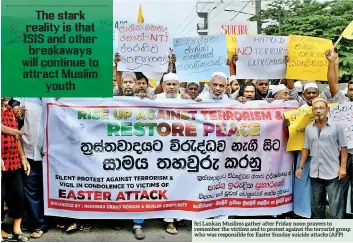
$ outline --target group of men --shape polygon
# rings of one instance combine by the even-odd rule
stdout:
[[[352,157],[353,151],[347,149],[347,144],[341,126],[334,123],[328,116],[329,109],[328,101],[341,103],[353,102],[353,81],[348,83],[346,95],[338,88],[338,54],[333,50],[327,50],[326,57],[329,63],[328,70],[328,81],[329,87],[320,94],[318,86],[315,82],[306,82],[302,88],[301,83],[283,79],[280,84],[269,90],[269,80],[239,80],[233,76],[227,77],[224,73],[216,72],[210,77],[210,82],[204,85],[202,91],[200,82],[190,82],[179,80],[175,68],[175,55],[170,59],[168,70],[164,75],[156,88],[151,87],[148,79],[143,73],[123,72],[118,71],[120,59],[119,54],[115,55],[116,72],[113,81],[113,96],[127,96],[150,100],[183,99],[192,102],[202,102],[208,100],[224,101],[233,100],[244,103],[256,100],[265,100],[269,102],[276,100],[297,100],[300,107],[311,107],[315,116],[315,121],[307,126],[305,133],[305,140],[304,149],[297,153],[296,178],[294,188],[294,212],[301,216],[309,218],[325,218],[326,200],[328,194],[330,214],[334,218],[342,218],[347,217],[346,212],[347,201],[351,203],[348,197],[348,189],[352,182]],[[21,232],[21,220],[24,216],[26,211],[33,224],[32,238],[40,238],[48,229],[48,224],[43,212],[43,186],[42,161],[45,154],[43,150],[44,136],[43,116],[42,112],[43,100],[39,98],[25,98],[17,99],[2,98],[2,211],[5,201],[14,220],[13,235],[2,230],[2,240],[9,240],[14,238],[21,242],[30,239]],[[78,229],[89,230],[91,225],[79,220],[71,219],[66,219],[67,232]],[[163,219],[166,223],[166,232],[172,234],[178,234],[176,226],[182,226],[186,222],[181,219]],[[133,219],[133,232],[136,238],[140,240],[146,237],[143,229],[144,219]],[[232,60],[235,68],[237,60],[236,55]],[[65,228],[61,223],[57,223],[57,228]],[[226,218],[229,216],[220,216],[217,218]],[[285,125],[291,125],[286,120]],[[25,174],[19,173],[24,170]]]

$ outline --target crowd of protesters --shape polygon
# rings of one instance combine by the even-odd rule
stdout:
[[[171,53],[168,69],[156,87],[152,88],[147,77],[142,72],[119,72],[120,55],[116,53],[114,61],[116,70],[113,81],[113,96],[129,96],[138,99],[162,100],[169,99],[183,99],[192,102],[202,102],[208,100],[234,100],[243,103],[259,100],[270,102],[277,100],[287,101],[296,100],[300,107],[311,107],[316,119],[305,128],[305,141],[303,151],[296,151],[297,163],[292,167],[295,171],[294,196],[294,208],[298,207],[297,214],[303,217],[321,219],[326,217],[326,208],[328,200],[330,218],[340,219],[350,217],[346,212],[347,202],[352,203],[352,199],[348,197],[348,189],[352,188],[352,149],[347,149],[347,144],[341,126],[333,122],[328,115],[330,102],[342,103],[353,102],[353,81],[349,82],[345,91],[340,90],[338,84],[338,54],[333,50],[327,50],[326,55],[328,62],[328,86],[321,94],[315,81],[298,81],[286,79],[281,80],[279,84],[270,89],[269,80],[253,79],[241,80],[232,75],[228,78],[223,72],[215,72],[208,83],[192,82],[185,80],[179,80],[175,68],[175,56]],[[4,241],[10,240],[27,241],[31,238],[39,238],[49,230],[48,218],[44,215],[43,194],[43,174],[42,170],[44,135],[44,130],[42,114],[43,98],[7,98],[1,97],[2,137],[1,143],[2,163],[1,192],[2,221],[6,212],[14,219],[12,233],[8,233],[3,230],[1,236]],[[77,230],[91,230],[91,221],[57,217],[51,220],[57,228],[70,232]],[[165,218],[165,231],[170,234],[178,234],[177,228],[185,225],[185,220],[179,219]],[[143,227],[145,219],[132,219],[132,228],[136,239],[145,239]],[[29,238],[21,231],[21,224],[24,217],[28,219],[32,232]],[[236,72],[237,57],[235,55],[231,61]],[[214,218],[227,219],[228,215],[222,215]],[[289,126],[289,121],[285,120],[284,125]]]

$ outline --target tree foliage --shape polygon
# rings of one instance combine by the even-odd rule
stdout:
[[[353,0],[333,0],[322,2],[318,2],[315,0],[306,0],[302,1],[294,0],[275,0],[267,5],[266,9],[261,11],[261,20],[263,28],[263,33],[267,35],[301,35],[326,38],[327,39],[331,39],[334,43],[339,37],[343,31],[353,19]],[[339,73],[341,82],[346,82],[353,79],[353,40],[347,40],[343,38],[338,45],[336,49],[340,57],[340,71]],[[252,21],[256,21],[257,17],[255,16],[249,19]]]

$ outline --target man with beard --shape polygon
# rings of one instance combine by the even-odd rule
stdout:
[[[239,96],[237,99],[239,102],[244,103],[245,103],[249,100],[262,100],[262,98],[257,94],[255,85],[253,83],[247,82],[241,86],[239,90]]]
[[[141,72],[136,72],[135,74],[137,79],[136,83],[135,92],[136,93],[142,89],[144,89],[146,93],[147,96],[151,96],[151,97],[155,95],[154,90],[154,89],[149,86],[149,81],[147,77]]]
[[[256,92],[259,98],[264,99],[269,98],[270,93],[269,90],[269,82],[268,80],[258,79],[259,80],[254,80],[256,88]]]
[[[280,100],[287,101],[289,98],[289,93],[290,93],[288,88],[283,84],[280,84],[278,85],[273,89],[272,94],[275,100]]]
[[[199,83],[197,82],[189,82],[188,84],[187,82],[186,88],[186,92],[190,97],[193,100],[195,100],[199,94]]]
[[[164,92],[157,95],[157,99],[159,100],[168,99],[190,99],[190,96],[187,94],[179,94],[180,83],[179,82],[177,74],[173,73],[168,73],[163,76],[163,80],[162,87]]]
[[[209,85],[209,91],[202,94],[194,100],[198,102],[206,100],[227,100],[229,99],[227,95],[225,94],[227,85],[227,79],[225,74],[221,72],[215,72],[211,77],[211,79]]]
[[[135,94],[135,87],[137,79],[135,74],[131,72],[124,72],[122,75],[122,86],[123,96],[134,96]]]
[[[341,219],[345,217],[344,199],[344,195],[342,183],[342,179],[346,176],[346,168],[348,155],[347,146],[347,142],[341,126],[335,123],[327,117],[329,110],[327,100],[321,98],[317,98],[312,101],[312,110],[316,120],[305,127],[305,139],[301,157],[299,167],[296,171],[296,178],[300,179],[303,169],[305,163],[310,154],[311,158],[310,165],[311,197],[311,204],[312,218],[317,219],[324,219],[326,215],[326,195],[328,194],[330,213],[331,218],[337,219]]]

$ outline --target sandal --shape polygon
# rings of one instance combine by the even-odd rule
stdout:
[[[36,229],[30,236],[31,238],[38,239],[42,237],[44,233],[45,232],[40,229]]]
[[[7,232],[2,231],[1,237],[2,239],[2,241],[8,241],[13,240],[13,235],[11,234],[5,233]]]
[[[76,223],[72,223],[66,230],[67,233],[70,233],[77,230],[78,228],[78,224]]]
[[[29,237],[25,236],[24,233],[20,232],[22,233],[14,234],[14,239],[19,242],[27,242],[29,239]]]
[[[79,230],[82,231],[90,231],[92,227],[92,225],[88,224],[82,224],[84,225],[80,225]]]
[[[141,240],[145,238],[145,236],[144,232],[142,228],[137,228],[133,229],[133,231],[134,235],[137,240]]]
[[[166,232],[170,234],[174,235],[178,234],[178,232],[175,226],[173,225],[175,224],[168,224],[166,227]]]

